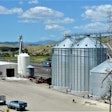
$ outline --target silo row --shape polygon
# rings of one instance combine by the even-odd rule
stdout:
[[[63,89],[63,88],[70,91],[70,92],[74,94],[85,93],[83,94],[87,93],[88,95],[89,87],[89,80],[90,70],[94,67],[101,63],[101,62],[105,61],[107,56],[106,55],[107,47],[101,43],[91,38],[87,38],[89,37],[85,38],[79,42],[78,43],[74,42],[71,38],[66,38],[61,42],[57,45],[52,48],[52,86],[55,88],[59,89]]]

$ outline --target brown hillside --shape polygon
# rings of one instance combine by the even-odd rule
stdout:
[[[31,46],[26,46],[25,49],[27,49],[29,54],[32,55],[49,55],[51,51],[51,47],[55,45],[53,44],[45,44],[45,45]]]

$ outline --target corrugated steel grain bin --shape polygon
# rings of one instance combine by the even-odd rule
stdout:
[[[101,63],[101,62],[105,61],[107,57],[106,53],[107,51],[107,47],[103,44],[98,41],[95,40],[95,39],[88,37],[85,38],[73,46],[72,50],[71,61],[71,71],[70,73],[72,78],[71,79],[71,92],[77,94],[89,94],[89,84],[90,70],[94,67]]]
[[[57,89],[62,88],[68,88],[70,81],[70,73],[69,75],[70,71],[70,62],[71,48],[74,44],[75,43],[73,39],[69,37],[66,38],[58,44],[56,45],[52,48],[52,86],[55,88],[59,88]]]
[[[105,61],[99,65],[93,68],[90,72],[90,85],[89,94],[95,97],[99,97],[100,98],[106,96],[108,93],[109,95],[109,90],[110,86],[109,88],[110,84],[112,87],[112,75],[109,75],[105,80],[104,79],[107,75],[108,72],[111,71],[112,71],[112,60],[107,60]],[[103,84],[102,81],[104,80]]]

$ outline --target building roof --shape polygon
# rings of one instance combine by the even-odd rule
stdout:
[[[27,68],[34,68],[34,66],[30,65],[28,65]]]
[[[5,65],[14,64],[18,64],[16,63],[3,61],[0,61],[0,65]]]
[[[91,70],[90,71],[90,72],[101,73],[107,73],[107,71],[111,71],[112,69],[112,58],[110,61],[109,59],[107,60],[95,67]]]

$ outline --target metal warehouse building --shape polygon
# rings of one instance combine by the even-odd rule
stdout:
[[[17,75],[17,63],[8,62],[0,61],[0,76],[3,77],[16,77]]]

